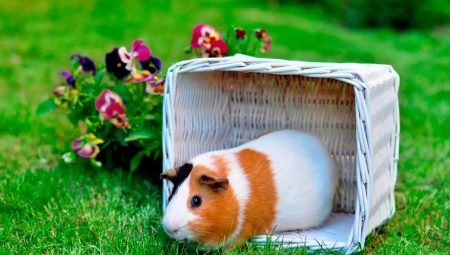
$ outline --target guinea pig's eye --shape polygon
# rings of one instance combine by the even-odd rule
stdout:
[[[191,200],[191,203],[192,207],[196,208],[200,206],[202,202],[202,201],[201,197],[200,197],[196,195],[197,196],[193,196]]]

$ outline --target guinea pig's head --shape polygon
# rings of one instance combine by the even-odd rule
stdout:
[[[185,240],[196,241],[204,245],[216,247],[224,245],[233,235],[237,228],[239,206],[233,188],[229,182],[227,169],[220,160],[216,160],[214,167],[202,165],[196,165],[188,163],[178,168],[167,171],[161,177],[173,182],[173,188],[169,198],[169,202],[164,214],[162,222],[164,228],[168,235],[178,240]]]

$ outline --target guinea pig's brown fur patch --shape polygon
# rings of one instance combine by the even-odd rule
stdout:
[[[193,229],[199,242],[215,246],[221,246],[237,228],[238,220],[239,205],[232,186],[228,185],[225,191],[218,191],[213,189],[207,185],[201,185],[200,180],[202,175],[206,175],[219,178],[227,177],[230,171],[226,161],[221,157],[216,156],[214,159],[215,171],[205,166],[197,165],[192,170],[190,180],[190,192],[187,206],[193,213],[201,218],[188,224],[188,228]],[[202,206],[193,209],[190,203],[191,198],[196,195],[202,197]]]
[[[250,187],[250,193],[246,208],[245,209],[245,219],[240,236],[236,242],[240,243],[245,240],[252,237],[256,234],[264,234],[271,233],[273,225],[276,215],[277,193],[275,185],[274,176],[270,161],[266,155],[257,151],[250,149],[245,149],[238,152],[237,157],[241,166],[248,178]]]

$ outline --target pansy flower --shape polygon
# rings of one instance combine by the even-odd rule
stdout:
[[[145,44],[144,44],[142,39],[137,39],[132,43],[131,52],[128,52],[126,48],[124,47],[119,48],[118,52],[119,56],[122,61],[122,62],[126,63],[126,69],[130,71],[132,71],[135,69],[134,64],[134,59],[137,59],[139,61],[146,61],[150,58],[151,54],[151,51],[149,47]]]
[[[264,29],[257,29],[254,31],[257,38],[258,39],[264,39],[268,36],[266,30]]]
[[[258,29],[254,31],[257,38],[259,40],[263,42],[261,45],[261,52],[264,53],[268,52],[271,46],[272,40],[273,39],[269,36],[268,35],[266,30],[264,29]]]
[[[165,80],[163,79],[159,79],[156,77],[152,80],[147,82],[146,85],[146,92],[150,94],[162,95],[164,92],[164,84]]]
[[[95,76],[96,70],[96,66],[93,60],[88,57],[75,54],[76,55],[72,55],[71,59],[76,60],[77,60],[80,65],[81,69],[84,73],[87,73],[92,72]]]
[[[150,57],[148,60],[144,61],[139,61],[142,69],[145,70],[149,71],[152,74],[159,72],[161,70],[162,66],[161,60],[158,57],[154,56],[150,56]]]
[[[246,31],[244,29],[240,28],[236,28],[234,31],[237,39],[242,39],[242,40],[246,39]]]
[[[223,40],[219,40],[211,43],[211,45],[210,49],[204,51],[203,55],[206,57],[221,57],[225,56],[228,51],[228,46]]]
[[[200,47],[207,50],[210,49],[212,43],[221,39],[221,36],[219,32],[211,26],[206,24],[199,24],[194,27],[194,28],[192,32],[191,47],[194,48],[198,48]]]
[[[228,51],[228,45],[222,39],[220,33],[211,26],[206,24],[197,24],[192,31],[191,48],[200,48],[199,54],[200,53],[202,57],[221,57],[225,56]]]
[[[73,76],[69,71],[65,70],[62,70],[64,71],[60,71],[62,72],[60,73],[63,78],[65,78],[67,84],[72,86],[75,87],[75,80]]]
[[[271,46],[272,38],[269,36],[267,36],[264,41],[264,43],[261,49],[262,52],[264,53],[268,52]]]
[[[97,110],[104,119],[109,120],[117,127],[120,128],[128,127],[128,121],[126,117],[126,110],[124,107],[123,101],[121,97],[115,93],[105,88],[101,93],[96,99],[95,106]]]
[[[126,67],[126,63],[122,61],[119,55],[119,50],[118,48],[114,48],[113,50],[105,55],[106,70],[111,73],[113,73],[116,78],[118,79],[122,79],[129,75],[131,72]]]
[[[88,134],[83,136],[72,141],[72,148],[80,157],[85,158],[95,158],[100,151],[98,144],[100,144],[104,142],[103,140],[96,137],[92,134]]]

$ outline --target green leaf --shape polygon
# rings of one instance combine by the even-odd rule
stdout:
[[[138,130],[131,132],[125,139],[126,143],[127,142],[138,140],[143,140],[148,139],[155,138],[155,134],[149,131],[143,130]]]
[[[40,116],[45,115],[54,110],[57,106],[54,101],[53,98],[49,98],[51,99],[48,99],[39,104],[39,105],[36,110],[36,114]]]
[[[143,157],[144,155],[145,157],[145,152],[143,151],[141,151],[138,153],[131,159],[130,164],[130,171],[132,172],[136,171]]]
[[[105,74],[105,69],[100,69],[102,70],[98,70],[95,76],[95,82],[96,84],[100,84],[100,83],[102,80]]]
[[[192,52],[192,48],[190,46],[186,46],[184,49],[184,53],[187,54],[191,54]]]

